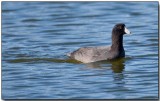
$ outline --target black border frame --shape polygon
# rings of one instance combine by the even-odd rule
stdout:
[[[159,51],[160,53],[159,48],[160,44],[159,43],[160,42],[159,37],[160,37],[159,34],[159,26],[160,28],[159,24],[159,20],[160,16],[159,13],[160,15],[159,8],[160,10],[159,5],[159,0],[158,1],[152,0],[154,1],[83,1],[79,0],[75,1],[56,1],[58,0],[54,1],[18,1],[14,0],[16,1],[1,1],[1,100],[10,101],[29,101],[27,100],[34,101],[40,101],[38,100],[43,101],[53,101],[51,100],[58,101],[68,101],[66,100],[71,101],[75,100],[78,101],[82,101],[80,100],[87,101],[85,100],[97,101],[101,100],[102,101],[107,101],[105,100],[110,101],[125,101],[123,100],[128,101],[160,101],[159,84],[160,75],[159,70],[159,55],[160,57]],[[2,98],[2,2],[157,2],[158,5],[158,99],[6,99]]]

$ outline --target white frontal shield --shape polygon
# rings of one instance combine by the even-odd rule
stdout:
[[[125,33],[127,34],[131,34],[131,33],[125,26]]]

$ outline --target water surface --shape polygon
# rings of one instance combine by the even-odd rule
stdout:
[[[158,97],[158,2],[2,2],[2,98],[5,99],[157,99]],[[114,25],[121,22],[124,23],[133,34],[129,36],[124,36],[124,45],[126,53],[126,57],[125,58],[109,62],[110,61],[106,61],[84,64],[67,58],[66,53],[70,52],[80,47],[89,46],[111,45],[111,32]]]

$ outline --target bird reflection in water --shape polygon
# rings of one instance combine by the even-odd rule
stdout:
[[[125,64],[126,58],[121,58],[119,59],[118,59],[110,61],[105,61],[90,63],[86,64],[88,68],[89,67],[94,68],[99,68],[99,69],[101,68],[107,70],[105,69],[109,69],[113,71],[113,81],[115,85],[115,92],[117,88],[118,89],[120,90],[118,91],[125,91],[129,89],[125,87],[124,73],[123,72],[125,68]],[[121,95],[117,95],[115,96],[119,96]]]
[[[122,73],[125,67],[125,58],[121,58],[119,59],[108,61],[103,61],[90,63],[85,64],[88,66],[86,67],[97,68],[109,68],[107,67],[111,68],[114,73]]]

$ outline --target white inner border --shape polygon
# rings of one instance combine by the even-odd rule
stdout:
[[[90,2],[95,1],[130,1],[128,0],[86,0],[88,1],[92,1]],[[45,0],[48,1],[87,1],[85,0]],[[159,0],[130,0],[133,1],[143,1],[141,2],[150,1],[155,1],[159,2],[159,6],[160,4]],[[1,68],[0,77],[0,94],[1,96],[1,86],[2,88],[1,83],[1,74],[2,70]],[[1,46],[0,53],[1,53],[2,48],[1,37],[2,32],[1,30],[0,38],[0,42]],[[22,0],[25,1],[46,1],[44,0]],[[0,0],[3,1],[23,1],[21,0]],[[2,20],[0,15],[0,24],[1,22],[0,27],[2,31],[1,23],[2,25],[1,20]],[[1,7],[2,3],[1,1],[0,10],[1,15],[2,15],[1,11]],[[1,97],[0,95],[0,101],[4,101],[2,99],[2,95]],[[1,58],[2,54],[0,54],[0,60],[2,61]],[[160,80],[160,73],[159,75],[159,82]],[[0,63],[2,69],[2,65],[0,61]],[[160,44],[160,39],[159,42]],[[159,92],[160,94],[160,89]],[[160,35],[159,36],[160,38]],[[159,47],[160,47],[160,46],[159,45]],[[160,55],[160,54],[159,53],[159,55]]]

